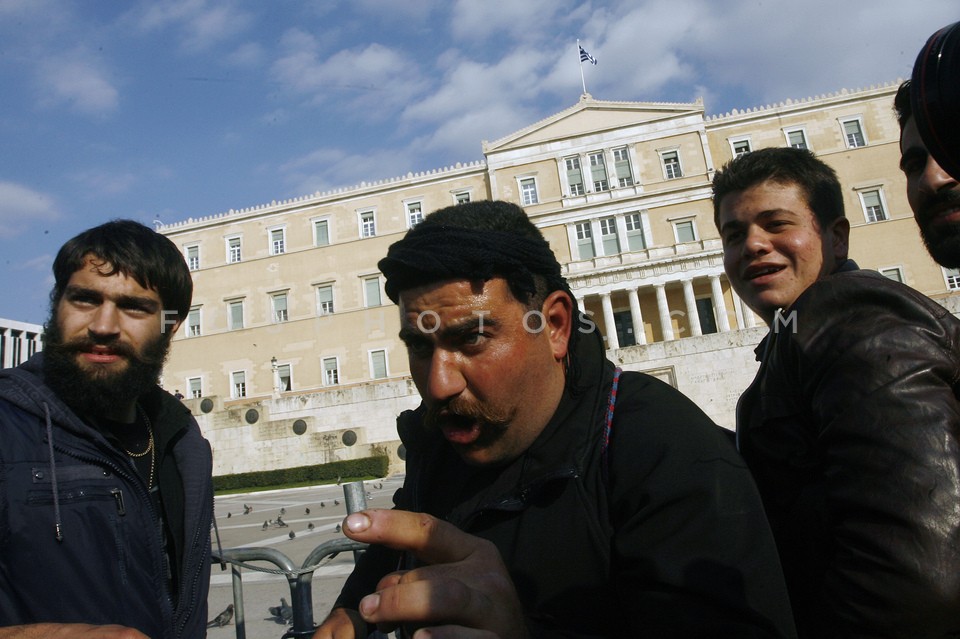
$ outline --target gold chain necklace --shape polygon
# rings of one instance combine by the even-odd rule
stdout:
[[[150,463],[150,467],[148,479],[148,490],[152,489],[153,480],[155,468],[155,445],[151,421],[146,413],[138,403],[137,406],[137,411],[147,425],[148,435],[148,442],[147,446],[142,452],[134,453],[123,447],[124,452],[133,458],[140,458],[151,453]]]

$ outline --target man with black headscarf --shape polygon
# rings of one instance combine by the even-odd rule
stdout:
[[[773,541],[753,481],[727,436],[682,394],[651,376],[617,370],[607,359],[595,325],[581,313],[548,244],[520,207],[504,202],[480,201],[438,210],[394,244],[379,265],[387,280],[386,292],[401,310],[401,337],[408,351],[411,374],[423,399],[420,408],[401,414],[397,426],[407,451],[407,474],[392,511],[368,511],[347,516],[342,529],[347,536],[374,544],[362,557],[315,639],[363,637],[374,627],[431,628],[431,636],[566,637],[794,637],[789,605]]]

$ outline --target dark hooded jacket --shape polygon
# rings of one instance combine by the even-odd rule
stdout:
[[[45,622],[60,623],[117,624],[136,628],[153,639],[193,639],[205,637],[210,566],[210,530],[213,504],[211,450],[185,405],[158,388],[140,399],[157,433],[165,433],[166,444],[157,461],[163,508],[176,545],[171,554],[179,559],[177,596],[172,599],[164,579],[167,573],[159,516],[145,485],[127,457],[62,403],[42,381],[41,353],[17,368],[0,371],[0,626]],[[166,490],[169,485],[183,487],[179,490]]]
[[[755,381],[742,397],[738,409],[738,444],[756,479],[776,538],[800,636],[818,639],[857,637],[918,639],[960,636],[960,323],[946,309],[912,289],[872,271],[861,270],[849,259],[836,273],[812,284],[778,320],[757,350],[761,364]]]
[[[668,385],[648,375],[624,371],[620,379],[606,463],[601,453],[606,411],[614,373],[595,334],[583,335],[578,350],[581,386],[566,392],[550,422],[528,450],[505,468],[478,470],[466,467],[442,437],[422,427],[423,408],[401,414],[397,424],[407,452],[407,476],[394,501],[399,509],[429,512],[497,545],[526,611],[529,630],[535,637],[793,637],[793,624],[776,551],[754,482],[728,437],[688,399]],[[402,565],[400,555],[377,546],[365,552],[335,606],[355,609],[363,596],[374,591],[379,578]]]

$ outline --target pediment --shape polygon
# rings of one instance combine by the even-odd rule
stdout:
[[[695,115],[702,117],[705,110],[701,101],[690,103],[616,102],[595,100],[586,93],[576,105],[516,132],[503,137],[496,141],[483,143],[484,154],[495,153],[561,139],[590,135],[608,130],[616,130],[662,122],[667,120]]]

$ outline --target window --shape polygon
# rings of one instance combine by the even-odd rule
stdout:
[[[287,294],[285,293],[278,293],[271,296],[272,300],[273,320],[278,323],[288,321],[289,315],[288,317]]]
[[[584,189],[582,171],[579,157],[574,156],[565,159],[564,161],[569,189],[569,194],[572,196],[584,195]]]
[[[280,228],[278,229],[273,229],[269,231],[270,245],[270,255],[279,255],[285,253],[285,228]]]
[[[880,190],[870,190],[859,192],[866,218],[868,223],[876,222],[886,220],[887,218],[883,204]]]
[[[228,326],[230,330],[236,330],[244,328],[244,323],[243,300],[236,300],[228,303]]]
[[[592,233],[590,221],[575,224],[575,230],[576,234],[578,251],[580,259],[590,259],[595,257],[595,253],[592,238]]]
[[[808,149],[808,146],[805,131],[802,129],[795,129],[791,130],[786,130],[785,132],[787,143],[790,147],[801,149]]]
[[[371,377],[374,379],[382,379],[387,377],[386,354],[384,350],[376,350],[370,352],[370,363]]]
[[[674,179],[682,177],[682,171],[679,159],[678,151],[673,151],[661,152],[661,159],[663,166],[665,175],[667,179]]]
[[[360,236],[362,238],[367,238],[376,236],[376,231],[375,212],[371,210],[359,212]]]
[[[710,297],[704,297],[695,299],[695,302],[702,335],[717,333],[718,331],[713,302]]]
[[[330,240],[328,222],[327,220],[313,220],[314,246],[325,246],[330,244]]]
[[[199,377],[187,378],[187,392],[189,398],[198,398],[202,397],[202,379]]]
[[[238,236],[226,238],[226,260],[228,264],[237,263],[241,261],[242,257],[241,237]]]
[[[523,178],[519,181],[521,196],[521,201],[524,206],[533,205],[539,203],[535,178],[529,177],[531,178]]]
[[[377,277],[364,278],[364,283],[365,303],[366,307],[375,307],[381,305],[380,282],[380,278]]]
[[[614,255],[620,252],[619,238],[617,232],[616,219],[613,217],[599,219],[601,242],[604,255]]]
[[[231,398],[236,399],[246,397],[246,388],[245,371],[237,371],[232,373],[231,374]]]
[[[738,157],[751,151],[751,145],[749,139],[730,140],[734,157]]]
[[[276,382],[278,386],[277,391],[284,392],[292,390],[291,364],[283,364],[277,366]]]
[[[856,148],[864,146],[866,144],[861,122],[859,118],[841,121],[841,123],[846,142],[847,148]]]
[[[901,267],[889,267],[879,269],[880,273],[891,280],[903,283],[904,281],[903,273]]]
[[[338,362],[336,357],[323,359],[323,365],[324,383],[327,385],[337,385],[339,381]]]
[[[629,250],[641,250],[647,248],[647,244],[644,230],[642,217],[640,213],[632,213],[625,216],[626,233]]]
[[[406,203],[407,224],[408,228],[411,228],[423,221],[422,202],[417,201],[415,202],[410,202]]]
[[[185,246],[185,255],[189,270],[194,271],[200,269],[200,250],[199,245]]]
[[[605,191],[609,189],[604,157],[602,152],[596,152],[589,155],[591,175],[593,182],[593,191],[598,192]]]
[[[674,223],[674,227],[677,243],[684,243],[696,241],[696,237],[695,228],[693,220],[685,220]]]
[[[196,308],[191,308],[188,314],[186,324],[187,328],[186,333],[187,337],[201,336],[201,318],[200,307]]]
[[[613,150],[615,176],[619,187],[626,187],[634,184],[628,150],[627,147],[621,147]]]
[[[945,276],[948,290],[960,290],[960,269],[954,268],[949,269],[945,268],[943,269]]]
[[[322,285],[317,287],[317,310],[319,315],[325,315],[332,314],[334,310],[333,289],[333,285]]]
[[[469,203],[471,200],[471,195],[469,191],[464,191],[460,192],[453,193],[454,199],[454,204],[460,204]]]

